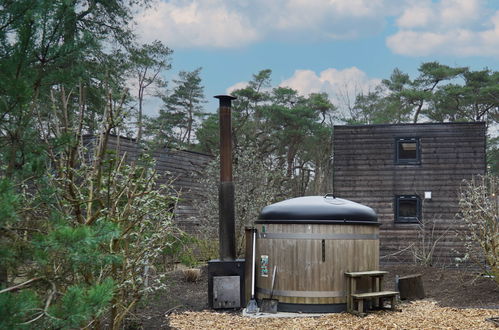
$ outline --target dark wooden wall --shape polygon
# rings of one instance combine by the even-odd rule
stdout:
[[[428,248],[432,244],[429,240],[442,237],[436,247],[434,258],[434,264],[454,265],[454,259],[463,248],[461,238],[463,223],[455,216],[458,212],[458,190],[463,179],[470,179],[473,175],[484,174],[486,169],[485,143],[486,139],[486,125],[479,123],[400,124],[392,125],[334,126],[334,169],[333,180],[334,194],[339,197],[349,199],[372,207],[377,213],[381,224],[380,233],[381,262],[387,263],[413,261],[413,247],[421,247],[420,230],[418,224],[395,223],[394,218],[394,195],[420,195],[422,203],[422,220],[426,227]],[[421,165],[395,165],[395,139],[402,137],[420,137]],[[432,191],[432,200],[424,200],[425,191]]]
[[[199,223],[199,215],[194,205],[201,202],[205,199],[206,189],[200,181],[203,170],[208,163],[213,160],[213,156],[195,152],[182,150],[171,150],[165,149],[154,152],[153,156],[156,162],[156,168],[161,177],[157,184],[164,184],[169,182],[173,182],[173,189],[172,193],[178,193],[180,199],[175,210],[175,220],[181,228],[190,233],[195,233]],[[127,161],[135,161],[139,154],[139,148],[135,140],[123,137],[110,136],[108,147],[109,150],[117,150],[121,155],[126,152]],[[95,137],[87,136],[84,142],[88,144],[95,141]]]

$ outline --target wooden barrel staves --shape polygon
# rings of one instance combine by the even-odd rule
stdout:
[[[269,298],[271,294],[272,270],[276,265],[277,271],[272,298],[279,300],[278,310],[293,312],[340,312],[346,310],[346,281],[343,273],[350,271],[365,271],[379,268],[379,229],[376,215],[372,209],[353,202],[329,196],[311,196],[297,198],[274,204],[263,209],[259,220],[255,222],[258,233],[256,254],[257,258],[257,299]]]

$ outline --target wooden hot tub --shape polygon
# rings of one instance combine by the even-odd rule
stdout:
[[[379,226],[376,213],[369,207],[343,199],[336,198],[331,195],[294,198],[267,206],[262,211],[256,223],[257,234],[256,249],[256,291],[258,299],[269,298],[271,293],[273,271],[276,266],[276,276],[274,286],[273,298],[279,300],[278,310],[293,312],[340,312],[346,310],[346,282],[344,273],[348,271],[365,271],[379,268]]]

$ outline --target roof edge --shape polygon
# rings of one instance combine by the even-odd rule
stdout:
[[[484,125],[487,123],[483,121],[473,121],[471,122],[439,122],[417,123],[408,123],[386,124],[356,124],[338,125],[334,125],[333,128],[342,127],[385,127],[408,126],[425,126],[448,125],[466,125],[475,124]]]

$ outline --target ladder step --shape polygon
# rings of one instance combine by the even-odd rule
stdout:
[[[345,275],[348,277],[354,277],[373,276],[380,276],[388,274],[388,272],[386,271],[372,270],[374,271],[370,271],[352,272],[345,272]]]
[[[351,295],[353,298],[358,299],[373,298],[390,297],[394,296],[398,294],[398,292],[394,291],[381,291],[379,292],[357,293]]]

